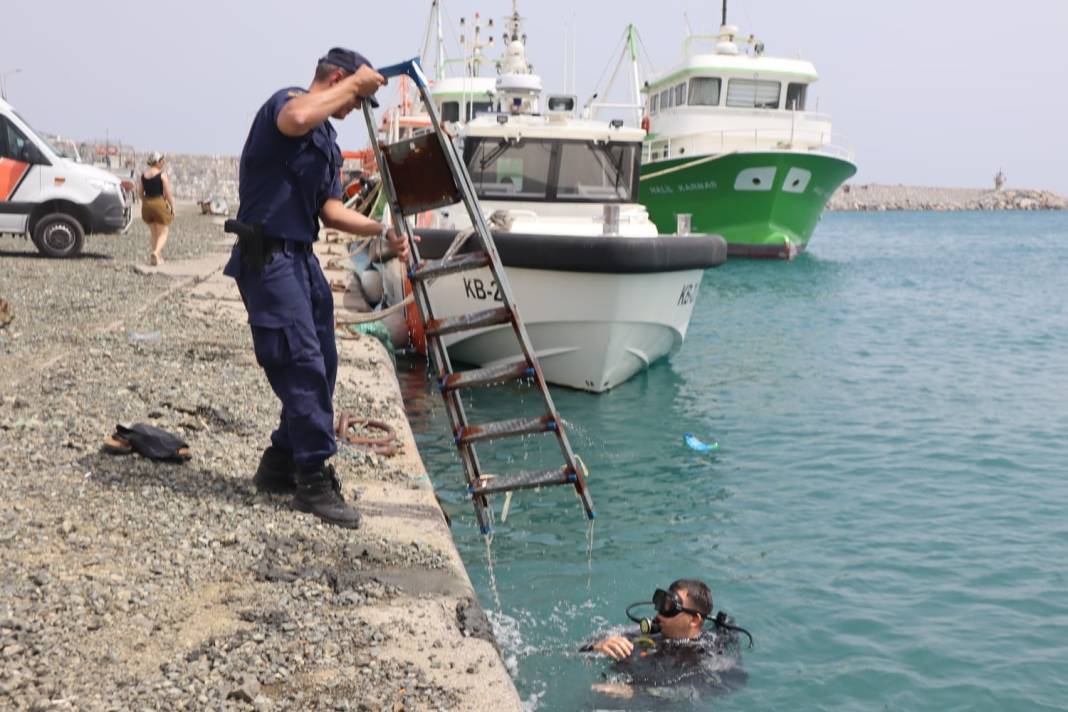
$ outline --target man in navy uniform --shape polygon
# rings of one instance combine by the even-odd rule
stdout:
[[[338,526],[356,528],[361,523],[358,511],[344,501],[336,471],[326,462],[336,451],[332,400],[338,364],[331,289],[311,248],[319,233],[319,223],[352,234],[382,237],[398,259],[407,259],[408,243],[391,229],[344,206],[340,178],[342,159],[329,118],[343,119],[387,82],[362,55],[344,48],[333,48],[319,60],[310,88],[284,88],[269,98],[255,116],[240,159],[238,227],[242,229],[224,273],[236,280],[248,314],[256,358],[282,405],[280,421],[262,457],[253,482],[262,491],[293,494],[293,506]]]

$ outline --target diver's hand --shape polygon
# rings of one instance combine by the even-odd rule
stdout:
[[[593,645],[592,649],[616,660],[620,660],[629,656],[634,651],[634,645],[630,640],[622,636],[613,636],[597,642]]]
[[[596,692],[621,699],[632,699],[635,694],[634,688],[630,685],[623,683],[613,682],[615,683],[596,683],[591,686],[591,689]]]

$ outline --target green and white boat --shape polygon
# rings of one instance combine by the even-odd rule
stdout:
[[[640,174],[640,198],[661,233],[684,231],[679,215],[690,215],[692,232],[718,234],[727,239],[729,256],[790,260],[805,249],[825,206],[837,188],[857,171],[849,152],[832,144],[831,117],[806,110],[807,88],[819,78],[811,62],[765,56],[763,44],[751,36],[739,41],[738,28],[726,24],[726,2],[719,35],[690,35],[685,41],[682,62],[663,74],[649,79],[642,89],[645,95],[643,124],[647,129]],[[693,47],[712,42],[711,53],[697,53]]]

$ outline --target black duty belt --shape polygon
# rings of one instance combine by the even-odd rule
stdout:
[[[251,225],[234,220],[225,220],[224,231],[237,235],[243,263],[250,269],[259,273],[270,260],[273,252],[286,252],[291,254],[312,252],[312,243],[308,242],[286,240],[268,236],[263,233],[262,225],[256,224]]]
[[[262,238],[264,249],[268,252],[281,251],[289,253],[304,253],[312,251],[312,242],[286,240],[278,238],[268,237]]]

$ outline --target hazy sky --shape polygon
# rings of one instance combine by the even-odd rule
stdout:
[[[1068,190],[1068,0],[809,0],[729,0],[729,21],[764,40],[769,55],[801,56],[814,62],[821,77],[809,99],[819,98],[819,110],[832,113],[837,140],[853,149],[860,170],[854,181],[954,186],[988,186],[998,166],[1004,168],[1011,186]],[[195,0],[172,3],[119,0],[1,0],[0,75],[4,75],[10,102],[37,128],[82,139],[109,135],[142,149],[195,153],[239,154],[253,113],[275,88],[308,84],[316,59],[333,45],[351,46],[382,66],[418,54],[423,41],[430,0],[324,2]],[[712,32],[718,27],[720,3],[688,0],[625,1],[519,0],[529,37],[528,55],[551,92],[564,89],[565,35],[574,27],[577,92],[584,101],[608,68],[627,21],[636,23],[654,66],[663,70],[678,60],[687,15],[696,32]],[[458,19],[478,11],[499,20],[511,10],[511,0],[445,0],[449,36],[459,35]],[[338,127],[343,149],[365,145],[367,132],[357,112]]]

